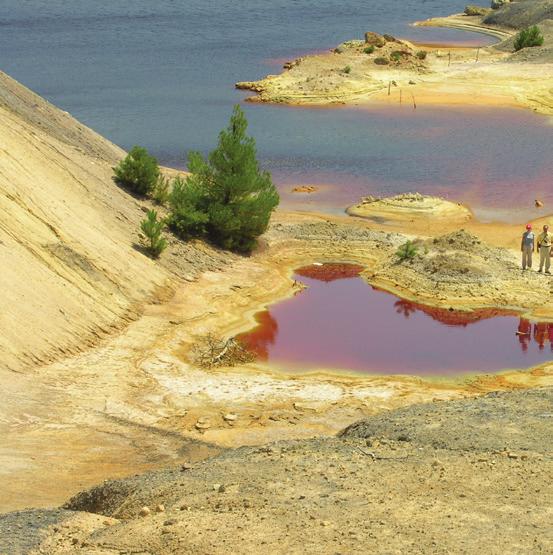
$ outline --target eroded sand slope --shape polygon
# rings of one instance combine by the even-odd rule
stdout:
[[[137,202],[111,182],[111,167],[123,155],[123,151],[0,72],[0,286],[2,293],[2,309],[0,313],[0,369],[21,370],[30,363],[43,362],[91,343],[100,335],[135,315],[135,302],[153,294],[156,289],[166,284],[168,273],[133,248],[140,219],[143,215]]]

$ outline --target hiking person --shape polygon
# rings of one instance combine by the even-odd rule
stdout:
[[[551,248],[553,239],[553,235],[548,231],[549,227],[548,225],[543,225],[543,232],[538,236],[537,241],[537,245],[540,255],[540,261],[539,272],[542,272],[545,264],[545,273],[550,274],[551,254]]]
[[[532,228],[532,224],[526,224],[526,231],[523,233],[521,242],[522,262],[522,270],[526,270],[526,268],[532,268],[532,256],[535,246],[535,237]]]

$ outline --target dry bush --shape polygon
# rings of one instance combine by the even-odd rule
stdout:
[[[252,362],[256,358],[254,353],[245,348],[239,340],[232,338],[225,340],[210,333],[199,337],[196,344],[192,347],[192,356],[194,363],[201,367],[208,368],[219,366],[232,366],[239,364]]]

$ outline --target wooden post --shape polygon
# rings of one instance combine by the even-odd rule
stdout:
[[[416,109],[417,107],[414,95],[411,92],[413,103],[413,108]]]
[[[449,50],[448,57],[448,67],[450,66],[451,62],[451,53]]]
[[[479,58],[479,53],[480,47],[477,48],[476,58],[476,62],[478,62]]]
[[[391,92],[391,81],[389,81],[388,90],[388,96],[390,96]]]

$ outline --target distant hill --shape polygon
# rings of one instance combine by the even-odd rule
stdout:
[[[553,19],[553,0],[523,0],[515,2],[507,3],[502,8],[493,11],[484,19],[484,23],[517,29],[540,23],[545,20],[549,19]]]

